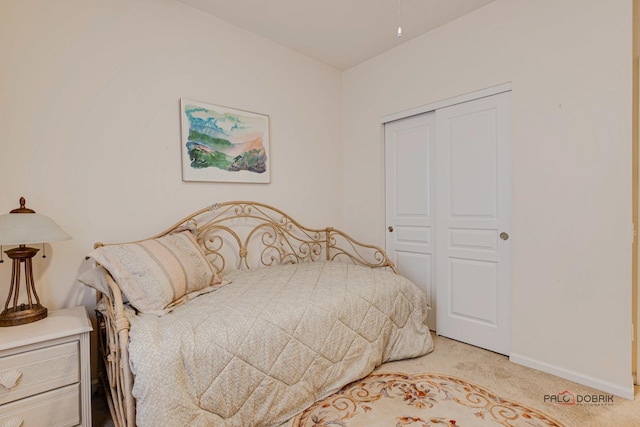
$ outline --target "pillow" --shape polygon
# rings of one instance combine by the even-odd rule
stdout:
[[[85,285],[93,288],[105,294],[109,294],[110,290],[106,280],[106,274],[109,274],[102,266],[98,265],[79,275],[76,279]]]
[[[137,242],[99,247],[89,255],[110,273],[131,305],[142,313],[160,315],[165,314],[195,296],[214,290],[216,285],[221,283],[215,271],[202,252],[191,231],[182,231],[157,238]]]
[[[112,277],[106,269],[100,265],[96,265],[96,266],[86,271],[78,276],[77,280],[83,284],[103,293],[103,294],[110,295],[111,289],[108,284],[109,280],[113,281]],[[128,304],[129,302],[126,296],[121,292],[122,299],[124,304]]]

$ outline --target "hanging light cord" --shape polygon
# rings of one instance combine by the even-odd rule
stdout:
[[[398,21],[397,36],[398,38],[402,37],[401,17],[401,0],[398,0]]]

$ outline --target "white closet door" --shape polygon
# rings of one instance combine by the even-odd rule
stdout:
[[[428,320],[429,327],[435,330],[435,298],[433,285],[435,276],[433,250],[433,229],[434,225],[433,210],[434,185],[433,180],[435,137],[435,114],[431,112],[385,124],[386,200],[387,235],[386,249],[400,273],[412,281],[426,293],[428,304],[431,308]]]
[[[436,197],[437,308],[437,334],[458,340],[504,354],[509,354],[511,342],[511,191],[510,91],[436,110]]]

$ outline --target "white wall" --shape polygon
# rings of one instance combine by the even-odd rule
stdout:
[[[52,217],[74,240],[47,245],[48,258],[37,257],[34,262],[37,287],[44,305],[51,309],[81,304],[94,308],[94,293],[73,280],[90,264],[84,258],[96,241],[117,242],[144,238],[161,231],[188,214],[219,200],[259,200],[283,209],[307,226],[342,226],[343,216],[341,167],[341,72],[172,0],[64,1],[37,0],[0,2],[0,213],[5,213],[18,206],[18,197],[25,195],[28,207]],[[271,184],[186,183],[181,181],[179,99],[183,97],[268,114],[271,122]],[[0,264],[0,298],[6,299],[10,276],[10,263]]]
[[[633,397],[631,370],[631,258],[632,0],[564,0],[497,0],[489,5],[343,73],[345,172],[345,227],[359,237],[385,244],[383,139],[380,117],[507,82],[512,82],[513,118],[513,299],[512,360],[541,369],[623,396]]]

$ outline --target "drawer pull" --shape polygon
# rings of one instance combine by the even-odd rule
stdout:
[[[15,387],[18,381],[22,375],[22,372],[18,370],[14,370],[10,371],[7,371],[0,374],[0,385],[4,386],[5,388],[10,390]],[[1,427],[5,427],[4,423]]]
[[[23,420],[18,418],[11,418],[13,419],[6,420],[6,421],[2,423],[1,427],[21,427],[23,424]]]

